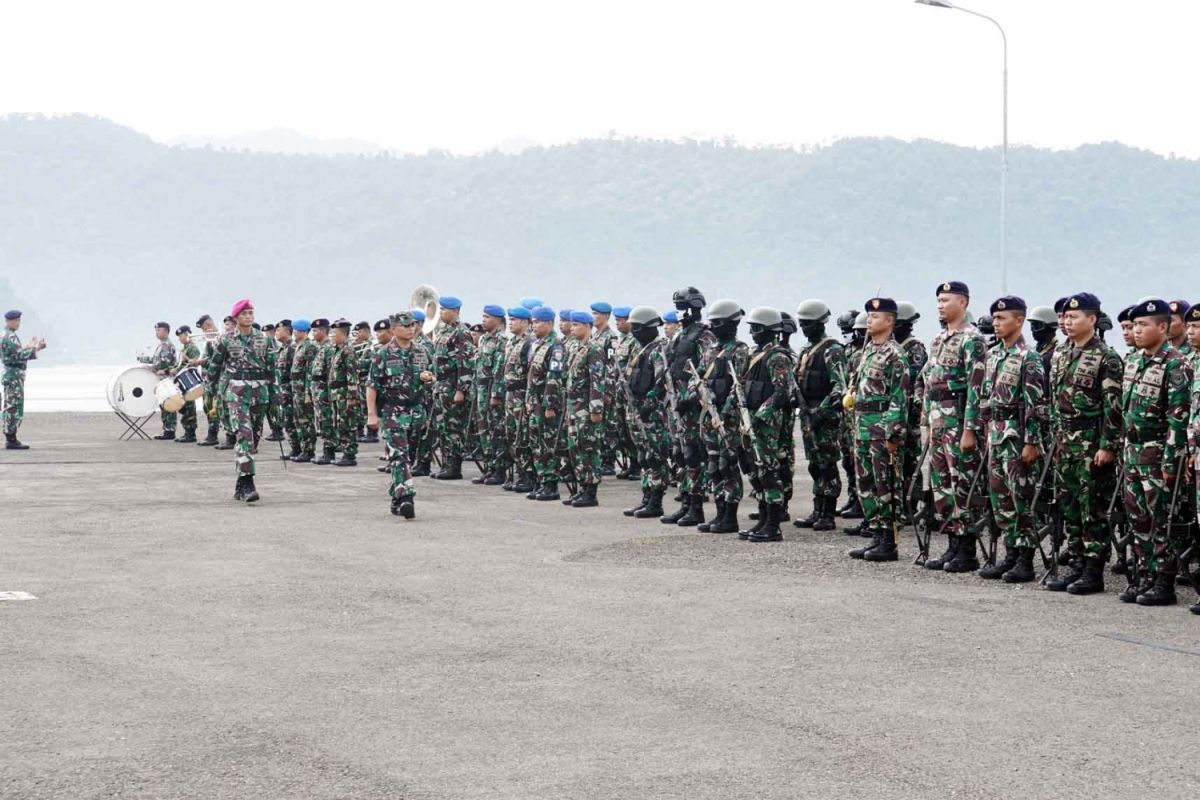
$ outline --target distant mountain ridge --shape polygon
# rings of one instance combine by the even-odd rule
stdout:
[[[697,285],[709,296],[793,309],[803,297],[820,296],[839,309],[860,303],[877,290],[919,303],[931,323],[933,286],[952,274],[973,284],[977,311],[998,293],[998,154],[927,141],[855,139],[812,150],[752,149],[713,143],[607,139],[468,157],[279,155],[166,146],[107,120],[79,116],[48,118],[21,116],[0,119],[0,273],[60,331],[68,324],[87,333],[63,345],[75,359],[112,359],[144,345],[155,319],[192,323],[201,312],[224,313],[238,297],[254,297],[263,318],[328,315],[370,320],[407,305],[411,288],[424,281],[463,297],[472,317],[483,305],[537,292],[555,306],[582,305],[601,296],[614,302],[665,305],[678,285]],[[1087,286],[1112,305],[1152,292],[1187,295],[1200,271],[1200,162],[1167,158],[1114,143],[1058,152],[1019,147],[1010,152],[1009,289],[1036,304]]]

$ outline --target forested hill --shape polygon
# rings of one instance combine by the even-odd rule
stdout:
[[[998,154],[927,141],[847,140],[806,152],[706,143],[606,139],[525,151],[519,154],[319,157],[167,147],[109,121],[84,117],[10,117],[0,122],[0,274],[57,329],[81,332],[61,347],[76,360],[122,360],[150,340],[153,321],[193,322],[200,312],[224,313],[236,298],[252,296],[263,318],[322,315],[372,319],[407,305],[410,290],[423,281],[464,297],[473,316],[484,302],[508,302],[535,292],[554,305],[575,306],[600,297],[623,303],[667,304],[671,290],[685,283],[744,303],[794,307],[803,296],[821,296],[839,307],[855,303],[878,290],[932,309],[932,285],[953,274],[975,285],[978,305],[998,292]],[[1200,287],[1200,162],[1165,158],[1112,143],[1063,152],[1018,148],[1010,153],[1009,234],[1010,290],[1038,303],[1075,288],[1090,287],[1111,303],[1153,292],[1188,296]]]

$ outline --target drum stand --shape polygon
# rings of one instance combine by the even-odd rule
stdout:
[[[118,417],[126,426],[125,432],[120,435],[118,441],[132,441],[136,438],[143,440],[152,440],[151,436],[143,430],[144,426],[151,420],[159,416],[158,412],[142,417],[132,417],[120,411],[114,410],[114,412]]]

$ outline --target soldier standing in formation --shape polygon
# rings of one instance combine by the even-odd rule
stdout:
[[[532,314],[528,308],[519,306],[508,309],[510,335],[505,346],[502,371],[498,383],[503,385],[503,395],[507,462],[511,467],[511,477],[501,486],[506,490],[526,494],[534,490],[535,478],[529,436],[526,407],[529,365],[535,341],[530,328]]]
[[[564,426],[564,393],[563,380],[566,361],[565,349],[554,328],[554,311],[546,306],[539,306],[532,311],[533,329],[536,342],[530,355],[526,395],[526,414],[534,468],[539,486],[525,495],[528,499],[547,501],[561,499],[558,484],[560,478],[562,437]]]
[[[179,342],[179,360],[172,370],[171,375],[178,374],[179,370],[185,368],[200,357],[199,348],[191,342],[191,327],[184,325],[175,330],[175,334]],[[179,414],[181,423],[185,434],[176,440],[179,444],[187,444],[196,443],[197,416],[194,402],[186,401]]]
[[[642,503],[622,512],[627,516],[638,518],[662,517],[663,513],[662,501],[668,482],[671,445],[666,418],[669,374],[665,350],[666,340],[658,336],[664,320],[652,306],[639,306],[627,312],[628,331],[632,342],[622,369],[627,426],[633,434],[638,465],[641,471]],[[613,311],[617,318],[620,330],[623,308]],[[618,350],[618,364],[622,357]]]
[[[638,480],[641,476],[641,469],[638,459],[638,446],[636,442],[634,429],[630,424],[630,411],[625,394],[619,390],[615,390],[614,406],[615,428],[618,432],[618,449],[626,455],[627,467],[615,476],[619,479]],[[629,320],[632,308],[628,306],[613,307],[612,313],[617,332],[614,357],[615,373],[618,377],[614,385],[624,380],[633,349],[638,345],[632,334],[632,327]]]
[[[796,317],[806,341],[799,354],[795,378],[800,397],[800,417],[802,442],[810,476],[812,480],[813,508],[809,516],[793,520],[795,527],[826,531],[835,529],[834,515],[841,488],[838,466],[843,412],[843,398],[846,392],[847,365],[845,349],[841,343],[827,335],[825,325],[831,315],[828,305],[819,300],[807,300],[798,305]]]
[[[717,344],[705,352],[699,375],[705,385],[709,408],[701,419],[701,431],[708,463],[706,475],[718,514],[713,521],[699,525],[698,531],[712,533],[737,533],[740,529],[737,514],[743,491],[742,473],[740,468],[742,453],[739,430],[739,410],[733,385],[744,373],[749,361],[749,347],[737,338],[737,329],[746,312],[733,300],[719,300],[709,309],[709,325]]]
[[[483,466],[480,476],[474,479],[473,483],[485,485],[503,485],[508,468],[508,456],[504,438],[505,418],[504,402],[505,390],[503,376],[506,354],[507,335],[505,331],[506,313],[502,306],[490,304],[484,306],[482,321],[483,331],[477,344],[473,383],[473,421],[477,432]]]
[[[359,385],[358,356],[350,342],[351,322],[340,318],[332,326],[332,350],[328,356],[328,382],[335,455],[340,452],[343,456],[333,462],[337,467],[357,466]]]
[[[173,344],[169,340],[172,330],[167,322],[158,322],[155,326],[155,334],[158,342],[154,349],[149,355],[139,356],[138,361],[150,366],[158,378],[167,378],[172,374],[176,365],[176,352]],[[162,433],[153,439],[159,440],[174,440],[177,420],[177,412],[168,412],[165,408],[160,410],[160,416],[163,428]]]
[[[470,335],[460,321],[461,299],[451,296],[442,296],[439,300],[440,325],[434,332],[434,414],[443,460],[442,469],[434,476],[440,480],[458,480],[462,478],[461,468],[465,447],[464,437],[469,409],[467,399],[471,389],[474,349]]]
[[[578,487],[577,493],[563,502],[574,507],[593,507],[598,505],[597,492],[601,472],[602,426],[604,418],[608,365],[599,344],[593,337],[593,317],[589,312],[573,311],[572,316],[572,336],[576,344],[569,354],[566,375],[567,446]]]
[[[17,433],[23,420],[24,404],[24,385],[28,361],[35,359],[40,351],[46,347],[46,343],[36,337],[32,338],[28,345],[23,346],[17,333],[21,325],[22,311],[13,309],[5,312],[5,333],[0,342],[0,365],[2,369],[0,376],[0,387],[3,391],[3,411],[0,415],[6,440],[5,450],[28,450],[28,446],[18,440]]]
[[[673,303],[682,317],[677,316],[679,332],[673,337],[668,337],[665,350],[672,386],[675,406],[666,412],[675,415],[677,438],[671,450],[678,454],[683,470],[680,486],[682,499],[680,508],[674,513],[661,517],[662,523],[695,526],[705,521],[704,510],[705,489],[704,468],[706,456],[700,430],[701,408],[694,391],[690,371],[700,365],[706,353],[715,347],[716,339],[700,319],[706,302],[702,292],[690,286],[674,292]]]

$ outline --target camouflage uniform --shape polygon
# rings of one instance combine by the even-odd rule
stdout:
[[[838,463],[840,456],[839,441],[843,418],[843,397],[847,389],[847,368],[845,347],[831,336],[816,342],[807,342],[801,350],[795,372],[795,379],[801,399],[801,437],[816,504],[823,508],[828,507],[830,515],[841,490]]]
[[[275,380],[279,393],[279,421],[292,449],[292,455],[297,455],[302,452],[297,426],[294,397],[291,373],[296,347],[295,342],[290,340],[285,344],[281,344],[276,353],[276,375]]]
[[[360,413],[358,408],[359,400],[358,357],[350,343],[347,341],[333,346],[327,357],[329,364],[329,403],[333,436],[333,448],[342,453],[347,460],[356,460],[358,445],[357,432]]]
[[[907,433],[909,382],[909,363],[902,347],[893,340],[877,343],[869,339],[864,344],[856,385],[854,416],[858,492],[867,525],[878,531],[894,535],[895,526],[902,522],[896,515],[899,499],[895,497],[899,452],[893,457],[887,450],[888,442],[903,446]]]
[[[530,358],[536,340],[530,333],[519,336],[512,336],[506,341],[501,377],[494,382],[493,397],[500,397],[504,403],[504,441],[507,446],[508,460],[513,466],[515,474],[514,484],[533,471],[533,466],[526,411],[527,392]]]
[[[739,431],[739,409],[733,382],[741,379],[748,365],[749,349],[747,344],[735,338],[718,341],[714,347],[705,351],[699,372],[708,387],[723,430],[718,431],[708,414],[701,415],[702,433],[708,461],[706,471],[707,487],[715,497],[726,503],[740,503],[743,495],[743,484],[740,466],[741,450]]]
[[[842,466],[847,478],[847,487],[851,502],[855,498],[857,490],[857,479],[854,461],[857,444],[854,418],[854,414],[843,414],[841,418],[840,441]],[[858,371],[862,357],[863,345],[858,342],[852,341],[845,346],[847,367],[846,378],[846,387],[857,387]]]
[[[600,481],[603,418],[598,424],[591,421],[590,414],[604,415],[608,367],[599,344],[592,340],[582,342],[576,339],[576,346],[570,351],[566,376],[567,445],[571,464],[580,488],[593,487]]]
[[[464,454],[464,434],[471,394],[474,346],[468,329],[459,322],[441,324],[435,332],[433,341],[434,349],[434,413],[444,466],[455,467],[461,464]],[[454,397],[457,392],[462,392],[464,399],[461,404],[455,404]]]
[[[417,429],[413,446],[416,454],[414,460],[424,472],[431,460],[436,434],[434,427],[434,385],[425,385],[422,390],[421,401],[425,423]],[[432,367],[434,360],[434,342],[422,332],[418,332],[413,341],[413,346],[422,351]]]
[[[367,410],[366,403],[366,394],[369,372],[376,348],[373,342],[369,339],[365,341],[356,341],[352,344],[355,353],[358,382],[358,402],[355,408],[355,426],[356,432],[365,428]]]
[[[2,416],[4,433],[8,436],[15,436],[23,420],[24,400],[24,386],[27,362],[37,358],[37,351],[31,346],[23,347],[16,331],[8,330],[0,341],[0,363],[3,367],[3,373],[0,379],[0,386],[3,390],[3,405],[6,406]]]
[[[621,394],[616,387],[619,375],[616,359],[617,335],[607,326],[593,330],[592,339],[600,349],[606,365],[605,395],[605,418],[602,425],[603,444],[601,457],[603,468],[610,469],[614,466],[622,436],[618,415],[617,399]]]
[[[630,334],[631,346],[623,374],[630,393],[625,401],[626,423],[634,438],[636,457],[642,469],[641,485],[644,491],[660,493],[667,487],[671,445],[666,416],[666,380],[670,379],[665,355],[666,339],[658,338],[646,345],[641,344]]]
[[[1041,359],[1020,335],[1010,347],[1001,342],[989,353],[978,397],[969,399],[968,408],[978,408],[986,440],[980,444],[988,449],[988,487],[993,517],[1008,546],[1017,549],[1033,548],[1037,545],[1032,504],[1040,469],[1037,462],[1027,466],[1022,457],[1022,450],[1027,444],[1042,449],[1045,423],[1045,381]]]
[[[313,409],[316,433],[322,440],[324,459],[331,459],[336,450],[337,434],[334,428],[334,420],[329,387],[329,362],[333,349],[332,339],[328,338],[322,342],[313,342],[316,346],[309,363],[308,380]]]
[[[291,382],[291,395],[296,435],[302,453],[311,457],[315,452],[317,434],[315,424],[315,412],[313,400],[311,378],[311,366],[320,346],[309,337],[302,342],[296,342],[289,371]]]
[[[257,451],[258,439],[256,435],[269,406],[277,401],[274,379],[274,353],[269,346],[268,337],[256,329],[244,335],[235,329],[234,333],[223,335],[217,342],[212,359],[207,367],[209,379],[226,385],[225,400],[236,424],[236,470],[239,476],[253,477],[256,471],[254,457]]]
[[[914,394],[918,385],[918,378],[928,361],[928,351],[923,342],[912,335],[899,343],[909,361],[910,390],[907,435],[903,453],[903,474],[907,485],[912,479],[918,467],[917,461],[920,457],[922,448],[921,419],[922,411],[921,404]]]
[[[159,377],[168,377],[173,374],[177,361],[175,346],[168,339],[159,342],[153,353],[148,356],[141,356],[137,359],[142,363],[150,365]],[[160,415],[164,432],[173,434],[177,425],[177,413],[160,409]]]
[[[700,432],[701,409],[687,365],[691,364],[698,369],[705,356],[718,345],[715,336],[700,321],[684,322],[677,334],[668,341],[665,352],[678,406],[667,411],[675,414],[678,440],[673,442],[673,449],[678,453],[683,470],[680,488],[682,494],[695,498],[704,494],[705,447]]]
[[[564,443],[563,434],[565,429],[563,380],[566,367],[565,357],[566,353],[556,331],[551,330],[546,337],[537,340],[530,355],[526,400],[526,414],[534,468],[542,484],[555,483],[559,480],[560,458]],[[544,415],[551,410],[555,412],[555,417],[548,418]]]
[[[223,393],[218,389],[218,385],[207,378],[207,366],[210,362],[215,352],[215,340],[207,340],[205,345],[201,367],[205,377],[203,404],[203,410],[208,421],[209,433],[206,445],[211,445],[220,429],[225,425]]]
[[[182,427],[187,435],[194,436],[197,425],[197,414],[194,401],[185,401],[179,414]],[[181,370],[187,367],[189,361],[200,358],[200,350],[195,344],[189,341],[187,345],[183,346],[180,353],[180,359],[172,370],[173,376]]]
[[[619,388],[614,390],[613,419],[612,426],[617,443],[613,451],[623,450],[630,461],[630,470],[637,463],[640,446],[637,441],[636,429],[632,422],[633,409],[628,408],[624,391]],[[633,353],[640,345],[631,333],[622,333],[617,337],[614,352],[614,385],[627,379],[628,374],[627,369]]]
[[[485,474],[500,476],[507,468],[507,456],[504,433],[505,422],[503,401],[504,393],[504,383],[502,377],[505,361],[505,348],[507,337],[502,327],[498,327],[496,331],[482,333],[476,350],[473,385],[474,397],[473,402],[474,422],[478,436]]]
[[[381,433],[385,441],[391,480],[388,491],[395,504],[415,497],[415,490],[410,467],[414,457],[413,436],[423,427],[425,420],[422,399],[424,393],[419,375],[431,367],[426,350],[417,346],[401,347],[395,339],[373,350],[368,375],[368,386],[376,391]]]
[[[791,360],[781,344],[772,343],[759,347],[750,357],[744,380],[744,396],[751,415],[753,438],[747,445],[754,454],[754,466],[751,483],[759,499],[769,505],[784,505],[784,492],[780,480],[782,473],[781,453],[791,401],[797,395]]]

